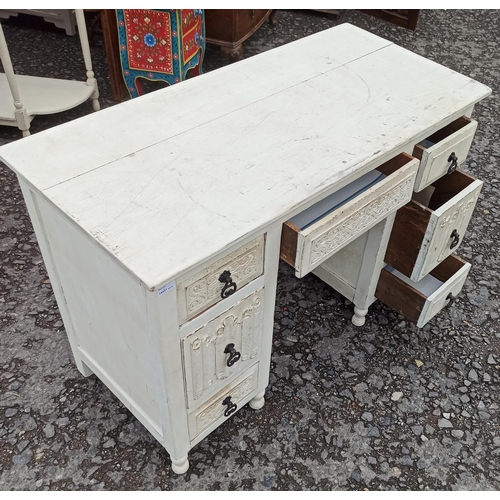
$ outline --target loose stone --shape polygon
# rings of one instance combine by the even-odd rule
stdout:
[[[496,359],[495,358],[492,354],[490,354],[487,360],[487,363],[492,365],[497,363]]]
[[[478,382],[478,375],[475,369],[471,369],[468,374],[468,379],[472,382]]]
[[[438,420],[438,426],[441,428],[451,428],[453,427],[452,423],[448,420],[444,418],[442,418]]]
[[[412,430],[415,435],[420,436],[422,434],[424,427],[420,425],[416,425],[411,427]]]
[[[19,455],[17,455],[13,456],[12,461],[15,465],[25,465],[29,463],[32,457],[32,453],[30,450],[26,450],[25,452]]]
[[[403,392],[394,392],[391,397],[392,402],[393,401],[397,401],[403,396]]]
[[[55,429],[53,425],[49,423],[45,426],[43,428],[44,433],[47,438],[52,438],[55,434]]]

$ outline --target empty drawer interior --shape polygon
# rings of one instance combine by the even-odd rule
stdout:
[[[414,282],[390,266],[386,266],[381,272],[375,296],[384,303],[402,315],[407,319],[421,327],[444,307],[452,302],[461,289],[470,268],[470,264],[452,254],[440,264],[419,282]]]
[[[387,249],[384,262],[416,281],[419,279],[458,247],[469,223],[482,182],[459,170],[439,179],[419,193],[414,193],[411,201],[397,212]]]

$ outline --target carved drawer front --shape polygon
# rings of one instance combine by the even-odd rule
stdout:
[[[416,145],[413,152],[413,156],[420,159],[420,166],[416,178],[414,190],[418,192],[449,172],[464,163],[468,154],[477,126],[477,122],[468,118],[463,116],[439,130],[420,143]]]
[[[450,306],[462,288],[469,272],[471,265],[455,255],[450,255],[427,276],[419,282],[414,282],[390,266],[382,269],[375,294],[376,298],[380,300],[387,305],[421,328],[446,306]]]
[[[283,225],[280,257],[295,268],[297,277],[301,278],[359,236],[370,229],[410,200],[418,164],[418,160],[404,153],[397,156],[294,217]]]
[[[193,440],[202,433],[209,430],[214,424],[219,425],[237,411],[250,399],[253,392],[256,391],[258,384],[258,364],[255,365],[213,397],[204,405],[189,414],[188,420],[190,439]]]
[[[262,321],[264,302],[264,287],[245,298],[226,311],[186,337],[182,340],[188,409],[200,404],[209,396],[222,388],[230,377],[245,370],[259,359],[262,328]]]
[[[458,170],[451,174],[441,178],[421,192],[413,194],[413,199],[398,211],[395,220],[384,261],[414,281],[419,281],[441,262],[458,248],[464,236],[479,195],[483,183],[462,171]]]
[[[265,236],[262,235],[209,266],[200,272],[178,284],[177,291],[179,321],[180,325],[200,314],[207,309],[222,300],[221,294],[225,285],[219,279],[224,271],[229,271],[232,284],[228,291],[232,290],[235,285],[237,290],[263,274],[264,258]]]

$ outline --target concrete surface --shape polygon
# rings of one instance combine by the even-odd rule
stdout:
[[[500,486],[500,405],[499,249],[500,75],[500,11],[424,11],[414,33],[354,11],[344,11],[337,22],[307,11],[279,11],[275,30],[265,24],[245,45],[246,57],[343,22],[350,22],[491,86],[494,94],[475,108],[474,117],[480,124],[465,169],[486,182],[467,234],[458,254],[473,264],[468,280],[455,304],[420,330],[378,302],[370,308],[365,327],[355,328],[350,322],[353,306],[313,275],[298,281],[286,263],[280,266],[271,372],[265,407],[257,412],[245,407],[191,451],[189,472],[179,477],[171,472],[168,454],[94,375],[85,379],[75,368],[58,310],[15,176],[0,164],[0,326],[0,490],[498,490]],[[85,74],[76,39],[54,28],[43,31],[23,26],[20,19],[3,23],[17,72],[66,78]],[[111,96],[103,45],[97,35],[91,51],[104,107],[116,104]],[[33,133],[92,112],[90,102],[58,115],[34,118]],[[203,69],[209,71],[226,64],[217,47],[208,47]],[[16,128],[0,127],[1,143],[21,139]]]

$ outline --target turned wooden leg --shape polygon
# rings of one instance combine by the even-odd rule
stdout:
[[[93,111],[99,111],[100,109],[100,104],[98,99],[99,97],[99,91],[97,87],[97,85],[95,85],[95,89],[93,93],[91,95],[92,105]]]
[[[170,456],[172,463],[172,469],[174,473],[178,474],[182,474],[186,472],[189,468],[188,454],[178,459],[175,459],[171,454]]]
[[[243,58],[243,45],[241,44],[236,47],[232,48],[233,47],[228,47],[222,46],[221,49],[222,54],[230,60],[230,61],[235,62]]]
[[[250,400],[249,405],[251,408],[255,410],[260,409],[264,406],[265,400],[264,396],[266,391],[262,391],[264,392],[259,393],[253,398]]]
[[[354,309],[354,314],[352,318],[352,323],[356,326],[363,326],[365,323],[365,317],[368,311],[368,309],[360,309],[355,306]]]

